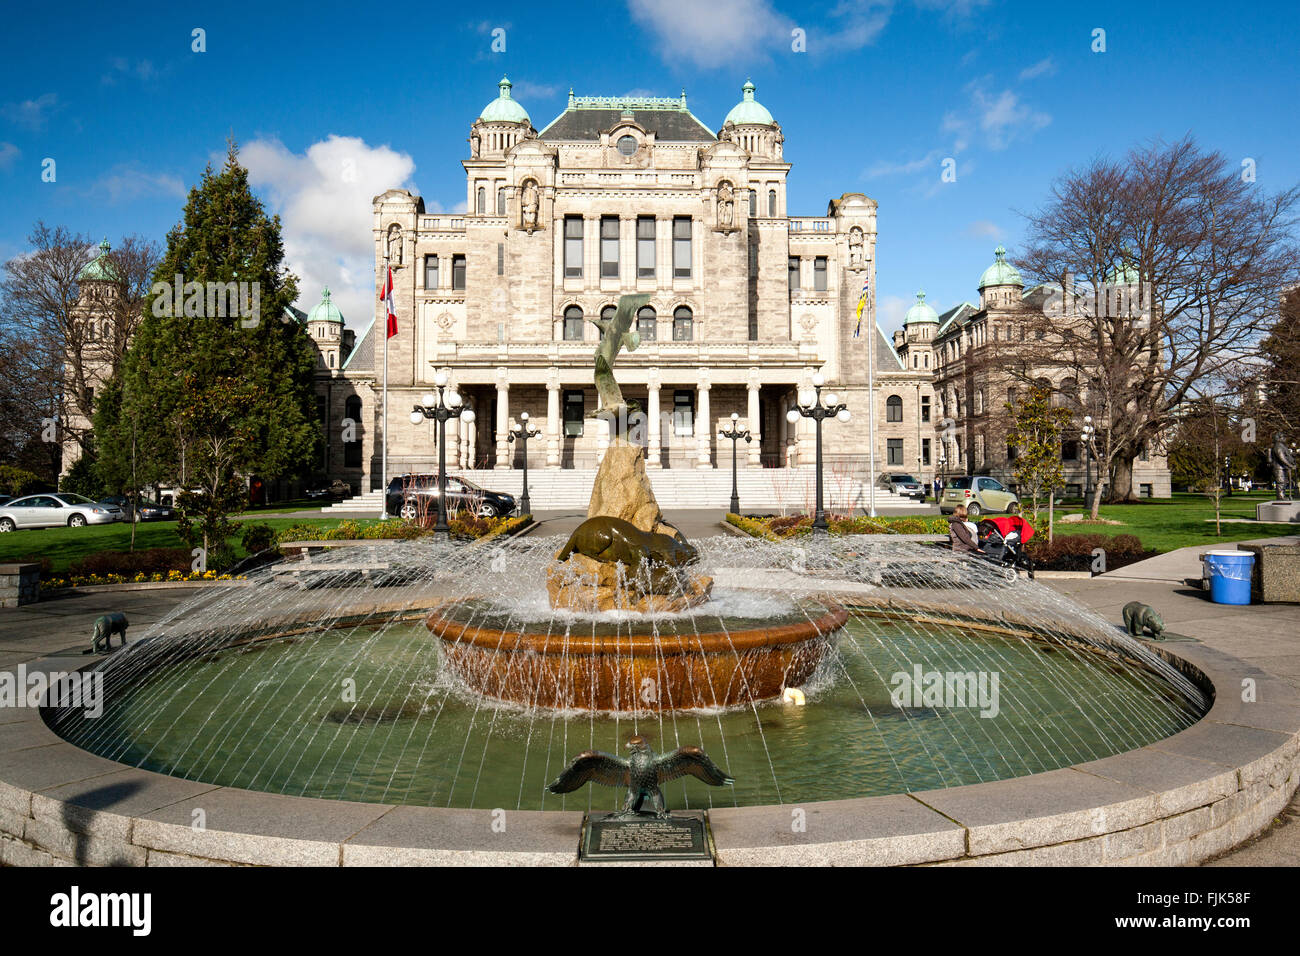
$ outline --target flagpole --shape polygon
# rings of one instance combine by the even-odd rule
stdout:
[[[381,497],[380,520],[386,520],[387,489],[388,485],[387,463],[388,404],[387,400],[388,380],[388,331],[387,298],[385,294],[385,326],[383,330],[384,340],[383,358],[382,409],[381,483]],[[386,293],[388,278],[390,274],[389,256],[386,251],[384,258],[385,268],[383,281]]]
[[[877,327],[874,306],[874,295],[869,293],[869,318],[870,322],[868,352],[868,417],[869,439],[869,464],[868,513],[870,517],[876,517],[875,496],[876,479],[875,472],[875,421],[874,398],[874,359],[876,344]]]

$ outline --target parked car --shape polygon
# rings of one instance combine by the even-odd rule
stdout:
[[[985,476],[958,476],[947,480],[940,502],[940,511],[944,514],[951,514],[958,505],[965,504],[971,516],[987,513],[1000,512],[1017,515],[1020,511],[1019,498],[995,479]]]
[[[350,483],[336,479],[331,482],[318,481],[311,484],[303,491],[306,498],[321,499],[328,497],[338,499],[352,498],[352,491]]]
[[[431,516],[435,514],[438,483],[436,474],[395,476],[390,480],[386,495],[386,508],[388,513],[410,520],[425,514]],[[446,479],[447,505],[449,512],[468,510],[481,517],[511,516],[519,507],[513,495],[489,491],[461,477],[448,475]]]
[[[168,505],[155,502],[141,501],[136,512],[136,521],[151,521],[175,520],[177,516],[174,508]]]
[[[90,524],[107,524],[126,519],[123,512],[118,506],[97,502],[77,494],[62,492],[21,497],[0,507],[0,532],[9,532],[17,529],[64,526],[80,527]]]
[[[885,473],[880,476],[880,485],[895,494],[900,496],[914,498],[920,501],[925,499],[927,495],[925,486],[909,474],[891,474]]]

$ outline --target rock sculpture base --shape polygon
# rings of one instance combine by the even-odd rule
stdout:
[[[707,601],[711,593],[713,578],[684,571],[678,578],[679,586],[666,593],[656,593],[644,584],[645,574],[639,575],[614,562],[600,562],[581,554],[573,554],[567,561],[554,563],[547,569],[547,588],[551,606],[558,609],[582,612],[595,612],[618,610],[646,613],[671,613],[683,611]]]

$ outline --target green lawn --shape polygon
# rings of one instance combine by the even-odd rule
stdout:
[[[131,527],[129,523],[121,522],[116,524],[73,528],[66,527],[18,530],[0,535],[0,563],[31,557],[49,557],[54,571],[65,571],[69,564],[92,553],[113,550],[127,551],[130,547]],[[136,525],[136,549],[161,547],[172,548],[187,547],[178,535],[176,522],[147,522]],[[337,526],[344,518],[319,519],[265,518],[254,515],[252,521],[266,524],[278,531],[293,525],[319,525],[329,527]],[[238,557],[245,556],[237,531],[230,541]]]
[[[1165,552],[1188,546],[1208,545],[1300,533],[1300,525],[1223,522],[1221,537],[1215,537],[1213,501],[1201,495],[1178,493],[1170,499],[1148,499],[1136,504],[1101,505],[1101,517],[1122,522],[1122,525],[1056,524],[1056,534],[1099,533],[1109,535],[1126,533],[1137,535],[1147,548]],[[1221,500],[1221,518],[1255,518],[1255,504],[1274,498],[1271,492],[1236,493]],[[1083,510],[1079,504],[1064,506],[1058,514]],[[1040,514],[1039,526],[1045,531],[1046,511]]]

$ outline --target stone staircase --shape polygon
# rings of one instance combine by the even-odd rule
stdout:
[[[742,511],[811,511],[814,503],[814,472],[810,469],[752,469],[740,471],[736,479]],[[665,510],[708,509],[726,510],[730,503],[731,479],[730,469],[689,470],[685,469],[647,470],[659,506]],[[585,509],[589,502],[596,473],[595,469],[561,470],[529,469],[530,500],[533,511]],[[824,498],[827,509],[843,512],[852,507],[861,514],[867,505],[867,491],[860,481],[825,475]],[[484,488],[520,497],[522,490],[522,470],[470,470],[453,472]],[[892,511],[917,507],[915,502],[878,489],[876,493],[876,511]]]
[[[814,505],[815,478],[812,468],[770,469],[739,470],[737,480],[741,509],[748,513],[767,511],[812,512]],[[690,470],[680,469],[647,470],[658,502],[663,510],[728,509],[731,498],[731,475],[729,469]],[[534,511],[587,509],[596,473],[596,469],[529,470],[530,503]],[[828,511],[864,513],[869,499],[866,487],[859,481],[827,473],[824,477],[824,500]],[[520,497],[522,490],[522,470],[451,470],[447,473],[461,476],[483,488]],[[371,512],[378,515],[382,506],[382,494],[377,490],[325,506],[324,512]],[[877,488],[875,502],[878,513],[918,507],[914,501]]]

